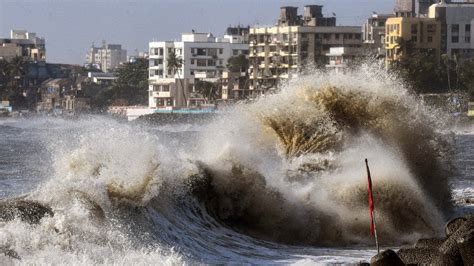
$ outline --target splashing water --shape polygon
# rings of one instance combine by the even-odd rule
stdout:
[[[289,255],[282,255],[281,249],[294,251],[289,245],[319,247],[326,246],[339,247],[371,245],[364,158],[368,158],[372,171],[379,235],[382,245],[397,245],[413,241],[422,236],[436,236],[452,206],[448,179],[450,175],[450,135],[445,132],[443,115],[429,110],[399,82],[375,66],[364,66],[359,69],[342,74],[316,72],[293,80],[278,93],[259,98],[256,102],[237,105],[208,123],[203,131],[163,132],[135,124],[123,124],[104,118],[82,119],[74,122],[48,119],[48,128],[58,126],[62,134],[45,136],[52,163],[52,172],[27,198],[52,207],[55,216],[43,218],[38,225],[29,225],[18,219],[0,223],[0,246],[14,250],[27,262],[72,261],[83,264],[96,263],[126,263],[139,258],[141,262],[181,263],[185,261],[216,262],[234,261],[243,262],[287,261]]]

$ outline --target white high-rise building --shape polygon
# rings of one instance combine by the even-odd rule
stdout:
[[[104,40],[102,47],[96,47],[92,45],[86,57],[86,63],[89,65],[95,66],[100,69],[104,72],[109,72],[123,63],[127,61],[127,50],[122,49],[121,45],[117,44],[106,44]]]
[[[474,3],[470,2],[465,2],[447,3],[446,1],[442,1],[429,7],[429,17],[438,19],[442,25],[441,31],[442,39],[441,48],[442,46],[442,52],[447,54],[451,58],[455,57],[458,59],[470,59],[474,58]]]
[[[149,42],[149,108],[195,107],[205,100],[196,96],[194,83],[198,80],[217,82],[225,69],[229,58],[243,54],[248,54],[248,45],[245,41],[244,36],[225,35],[223,38],[217,38],[209,33],[191,33],[183,33],[181,41]],[[168,66],[168,57],[173,53],[184,62],[180,69],[174,70]]]

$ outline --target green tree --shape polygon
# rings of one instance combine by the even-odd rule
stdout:
[[[185,106],[187,106],[187,102],[185,90],[184,86],[179,74],[179,69],[181,69],[183,62],[182,58],[177,56],[175,52],[174,51],[170,53],[167,58],[167,67],[170,68],[174,75],[178,74],[178,79],[180,83],[182,91],[182,95],[185,102]]]
[[[27,62],[21,57],[17,56],[9,61],[5,60],[0,60],[0,95],[2,99],[6,99],[11,100],[13,105],[18,106],[22,104],[25,100],[21,90],[19,89],[22,81],[26,73]]]
[[[126,63],[117,69],[115,73],[118,78],[109,88],[98,93],[93,100],[98,106],[113,105],[145,105],[148,98],[148,61],[145,59],[138,59],[132,63]]]
[[[206,81],[197,81],[195,85],[196,91],[199,93],[209,102],[216,100],[217,96],[218,96],[217,91],[216,84]]]
[[[249,67],[249,61],[247,57],[245,55],[241,54],[241,55],[230,57],[227,64],[227,69],[231,72],[247,72],[247,71]]]

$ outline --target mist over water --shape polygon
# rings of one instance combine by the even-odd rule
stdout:
[[[418,238],[438,235],[446,218],[452,210],[451,193],[448,181],[453,175],[453,137],[446,129],[445,116],[426,107],[399,82],[375,66],[364,66],[346,74],[312,73],[294,80],[277,93],[263,97],[251,103],[240,104],[224,112],[205,125],[163,125],[152,127],[138,123],[121,123],[108,118],[86,117],[77,120],[41,119],[13,123],[17,130],[40,132],[47,166],[26,198],[51,206],[55,216],[43,218],[38,225],[29,225],[18,219],[0,223],[0,246],[16,250],[23,262],[96,263],[126,263],[130,262],[157,263],[205,262],[214,263],[231,261],[245,263],[314,261],[355,262],[372,257],[368,247],[372,245],[367,199],[367,184],[364,159],[368,158],[372,173],[379,235],[382,245],[393,246],[410,243]]]

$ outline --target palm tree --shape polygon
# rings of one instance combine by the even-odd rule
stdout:
[[[182,65],[183,65],[183,61],[181,57],[178,57],[174,51],[173,51],[168,55],[167,62],[167,67],[170,68],[174,75],[178,74],[178,78],[182,89],[182,93],[185,103],[186,108],[187,106],[187,102],[185,90],[183,83],[180,77],[179,72],[178,70],[181,69]]]

